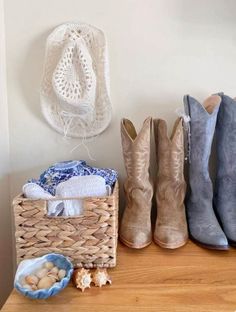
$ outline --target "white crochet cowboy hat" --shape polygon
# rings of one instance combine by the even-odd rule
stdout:
[[[109,90],[108,60],[106,42],[104,35],[102,31],[90,25],[83,23],[66,23],[59,26],[51,33],[47,39],[45,61],[40,95],[42,111],[44,116],[49,124],[57,131],[65,136],[85,138],[95,136],[104,131],[108,126],[111,120],[111,106]]]

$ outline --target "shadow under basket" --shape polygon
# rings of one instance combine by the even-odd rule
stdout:
[[[116,264],[116,255],[118,232],[118,205],[119,189],[118,182],[116,182],[112,195],[103,197],[89,197],[83,198],[83,215],[68,217],[57,217],[47,216],[47,212],[48,200],[34,200],[26,198],[21,195],[17,196],[13,201],[13,205],[15,220],[15,228],[17,263],[25,259],[34,258],[50,253],[58,253],[62,254],[70,259],[75,267],[93,268],[98,267],[114,267]],[[82,198],[63,198],[63,200],[76,199]]]

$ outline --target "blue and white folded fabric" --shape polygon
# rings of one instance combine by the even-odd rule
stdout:
[[[48,216],[74,216],[83,214],[83,198],[87,197],[96,196],[98,197],[103,196],[107,196],[111,194],[111,189],[109,185],[106,185],[104,178],[99,176],[93,175],[89,176],[83,176],[73,177],[68,180],[64,182],[60,182],[56,188],[56,195],[52,196],[49,192],[47,192],[40,186],[34,183],[28,183],[23,186],[23,192],[26,197],[33,199],[44,199],[48,200]],[[63,200],[63,198],[71,198],[69,199]]]
[[[32,179],[28,181],[34,183],[35,183],[42,187],[45,191],[50,193],[51,195],[55,196],[56,192],[56,188],[59,183],[69,180],[71,177],[78,176],[97,175],[103,177],[107,186],[113,187],[116,181],[118,176],[117,172],[113,169],[105,168],[98,168],[87,165],[85,161],[81,160],[80,161],[74,160],[66,161],[57,163],[51,166],[45,171],[40,175],[39,179]]]
[[[88,166],[85,161],[67,161],[58,163],[50,167],[40,175],[39,180],[32,179],[23,186],[23,192],[25,197],[33,199],[44,199],[48,200],[48,215],[53,216],[74,216],[83,214],[83,197],[97,197],[110,195],[113,187],[117,179],[117,173],[114,169],[96,168]],[[63,200],[64,197],[67,200]]]

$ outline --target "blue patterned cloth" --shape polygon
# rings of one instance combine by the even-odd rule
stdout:
[[[58,184],[67,180],[74,176],[97,175],[102,176],[105,180],[107,185],[113,186],[117,179],[118,175],[116,171],[112,169],[106,168],[97,168],[87,165],[85,161],[81,160],[80,161],[74,160],[66,161],[57,163],[51,166],[40,175],[39,179],[32,179],[27,182],[35,183],[41,186],[45,190],[55,196],[55,191]]]

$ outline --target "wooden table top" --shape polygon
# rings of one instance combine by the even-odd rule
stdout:
[[[116,268],[109,270],[113,282],[112,287],[108,285],[100,289],[96,287],[87,290],[83,293],[70,285],[57,296],[44,300],[30,300],[20,295],[14,289],[1,311],[8,312],[36,312],[40,311],[73,312],[89,312],[93,311],[100,312],[130,311],[193,312],[210,312],[214,311],[229,312],[236,312],[236,248],[229,251],[211,251],[203,249],[190,242],[187,245],[177,250],[165,250],[153,244],[142,250],[133,250],[119,244],[118,249],[118,263]]]

